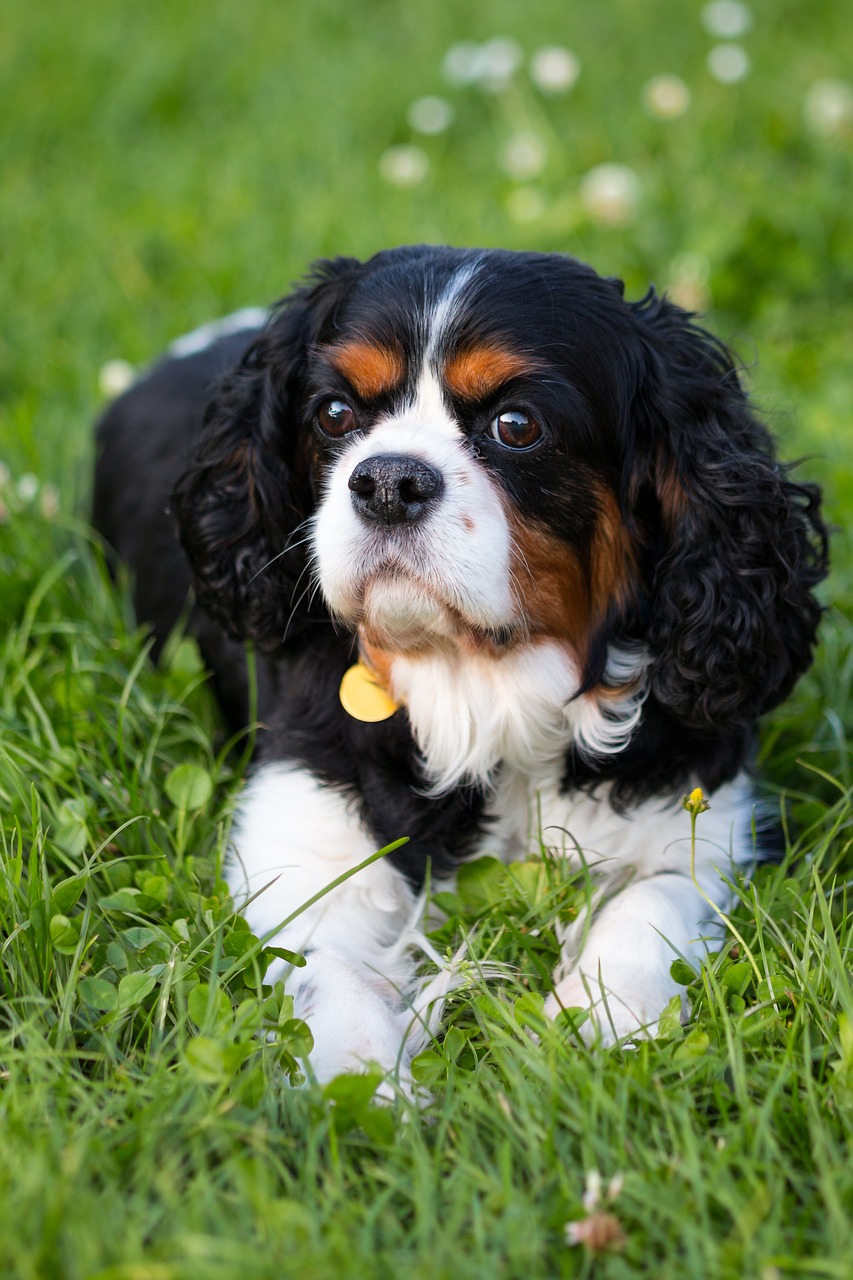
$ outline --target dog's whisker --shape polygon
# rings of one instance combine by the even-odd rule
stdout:
[[[309,610],[316,596],[316,591],[320,584],[313,584],[310,580],[299,595],[294,601],[287,619],[281,639],[282,644],[286,641],[288,632],[301,604],[307,593],[311,592],[308,601]],[[311,565],[306,565],[301,572],[294,586],[294,593],[296,592],[303,577],[311,571]]]
[[[298,541],[293,541],[297,533],[304,530],[306,525],[310,522],[310,518],[296,528],[288,539],[284,547],[261,566],[249,581],[249,586],[258,578],[273,564],[284,556],[288,552],[310,543],[311,539],[310,533]]]

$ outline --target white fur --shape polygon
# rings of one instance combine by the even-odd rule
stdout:
[[[408,1080],[408,1062],[429,1035],[427,1003],[447,993],[441,979],[428,996],[412,1004],[414,967],[411,950],[418,946],[417,903],[402,876],[384,859],[371,864],[281,928],[282,922],[327,885],[368,858],[377,849],[350,804],[337,791],[320,783],[307,771],[285,764],[270,764],[259,769],[247,786],[234,832],[236,853],[228,872],[229,886],[254,932],[293,952],[306,953],[306,967],[288,970],[287,989],[294,996],[295,1014],[308,1020],[315,1041],[310,1066],[320,1081],[377,1061],[386,1071],[397,1070],[404,1083]],[[280,960],[271,967],[268,977],[273,981],[289,968]]]
[[[454,317],[461,315],[460,299],[468,285],[480,269],[480,260],[473,260],[455,272],[439,298],[432,304],[425,317],[427,336],[425,347],[425,365],[428,366],[435,356],[440,343],[447,337],[448,331],[452,329]]]
[[[560,766],[568,748],[573,743],[592,755],[622,749],[628,740],[642,712],[644,658],[637,657],[633,668],[634,692],[618,699],[602,699],[593,693],[577,698],[578,673],[566,647],[555,641],[545,640],[511,649],[503,655],[490,656],[437,649],[415,657],[397,656],[391,666],[391,693],[404,704],[430,780],[430,793],[441,794],[464,782],[490,783],[499,764],[541,779]],[[612,669],[627,680],[627,666],[622,653],[614,654]]]
[[[264,327],[269,317],[269,313],[266,309],[255,307],[245,307],[225,317],[205,324],[172,342],[169,348],[169,354],[176,358],[183,358],[205,350],[221,337],[246,330]]]

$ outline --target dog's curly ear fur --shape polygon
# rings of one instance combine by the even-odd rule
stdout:
[[[776,459],[769,434],[752,413],[730,352],[677,306],[651,292],[632,307],[644,352],[644,365],[631,409],[634,465],[628,504],[638,516],[644,554],[649,613],[646,637],[651,659],[651,692],[682,724],[704,731],[747,730],[757,716],[783,700],[809,663],[821,610],[811,590],[827,573],[827,536],[820,518],[817,486],[793,482]]]
[[[262,649],[274,649],[287,637],[298,634],[308,613],[311,590],[307,567],[305,523],[313,509],[306,454],[300,440],[299,389],[306,351],[362,269],[358,260],[342,258],[316,265],[307,282],[283,303],[237,367],[224,379],[208,409],[193,463],[177,482],[172,501],[182,543],[193,570],[198,604],[234,638],[254,640]]]

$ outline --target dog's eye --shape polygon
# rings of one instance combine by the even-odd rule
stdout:
[[[332,400],[327,402],[319,409],[316,419],[318,425],[325,435],[335,438],[341,437],[356,429],[357,425],[355,414],[352,408],[342,400]]]
[[[528,449],[539,441],[542,435],[542,428],[536,420],[520,410],[508,410],[498,415],[490,424],[490,433],[493,438],[506,447],[514,449]]]

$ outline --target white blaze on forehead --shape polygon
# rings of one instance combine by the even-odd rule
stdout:
[[[400,412],[380,423],[371,434],[371,439],[380,439],[388,427],[425,433],[435,441],[451,439],[457,441],[462,439],[462,432],[458,423],[449,411],[440,380],[432,365],[425,360],[419,375],[412,398]],[[402,451],[410,451],[404,447]]]
[[[424,350],[417,381],[412,398],[402,410],[386,421],[407,425],[423,425],[436,435],[448,436],[457,440],[463,438],[459,425],[451,415],[443,389],[440,372],[436,367],[436,359],[439,348],[448,333],[452,330],[460,299],[468,285],[480,268],[480,261],[476,260],[467,264],[455,273],[436,300],[429,305],[424,322]]]
[[[425,317],[425,344],[424,365],[429,364],[435,357],[439,344],[453,325],[453,318],[459,301],[469,283],[480,269],[481,263],[480,259],[476,259],[461,268],[453,275],[442,293],[430,307]]]

